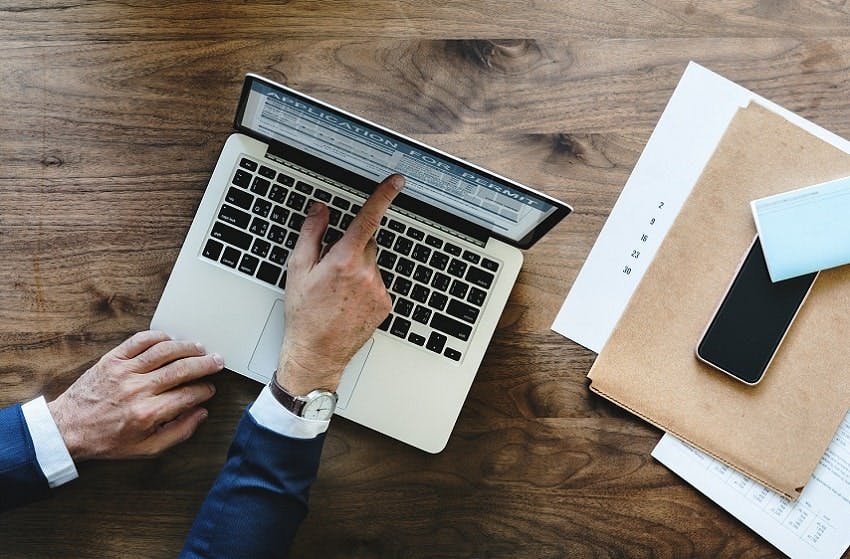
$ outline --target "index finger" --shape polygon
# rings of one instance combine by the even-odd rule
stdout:
[[[399,174],[393,174],[380,183],[363,206],[343,236],[339,243],[349,244],[362,250],[377,231],[383,216],[399,192],[404,188],[405,178]]]

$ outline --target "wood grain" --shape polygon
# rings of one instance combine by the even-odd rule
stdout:
[[[525,266],[445,452],[431,456],[341,419],[334,420],[312,496],[313,511],[300,532],[293,556],[354,558],[771,557],[779,553],[648,456],[661,433],[587,392],[585,376],[595,355],[548,329],[689,59],[693,59],[844,136],[850,136],[850,6],[830,0],[617,1],[341,2],[0,2],[0,312],[0,406],[44,393],[56,396],[107,349],[148,323],[227,133],[245,71],[262,73],[571,202],[577,211],[526,254]],[[221,463],[239,417],[259,390],[257,383],[223,372],[208,420],[192,440],[154,460],[81,464],[81,478],[56,492],[53,499],[6,514],[0,526],[2,557],[174,557]]]

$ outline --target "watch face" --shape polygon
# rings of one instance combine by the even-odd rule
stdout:
[[[305,419],[318,420],[329,420],[333,414],[338,396],[330,392],[322,392],[309,400],[305,405],[300,415]]]

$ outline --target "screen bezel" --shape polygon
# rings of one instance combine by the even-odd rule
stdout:
[[[430,155],[441,158],[469,171],[543,201],[554,206],[554,211],[518,241],[456,215],[409,196],[405,206],[427,207],[427,217],[448,228],[464,231],[475,231],[479,235],[483,232],[486,237],[492,237],[520,249],[527,249],[531,247],[573,210],[570,206],[545,194],[434,148],[412,138],[405,136],[319,100],[258,75],[249,73],[245,77],[234,121],[234,128],[240,132],[259,139],[273,146],[277,145],[278,151],[297,155],[301,164],[321,174],[332,167],[339,176],[359,175],[313,156],[279,140],[261,134],[242,124],[247,101],[254,82],[258,81],[267,86],[307,102],[318,105],[324,109],[343,117],[373,128],[394,139],[412,144],[417,148]],[[372,189],[363,191],[368,195]],[[321,168],[314,167],[321,162]],[[351,186],[363,190],[358,185]],[[371,182],[367,177],[361,177]],[[460,228],[457,222],[462,222]],[[419,204],[409,202],[413,200]]]

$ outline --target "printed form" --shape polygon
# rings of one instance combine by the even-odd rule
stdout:
[[[691,61],[683,75],[554,322],[551,329],[598,353],[603,349],[645,271],[737,110],[754,101],[849,154],[849,142]],[[838,559],[850,544],[850,426],[846,418],[808,485],[794,506],[763,486],[666,433],[653,453],[658,460],[739,519],[791,558]]]

